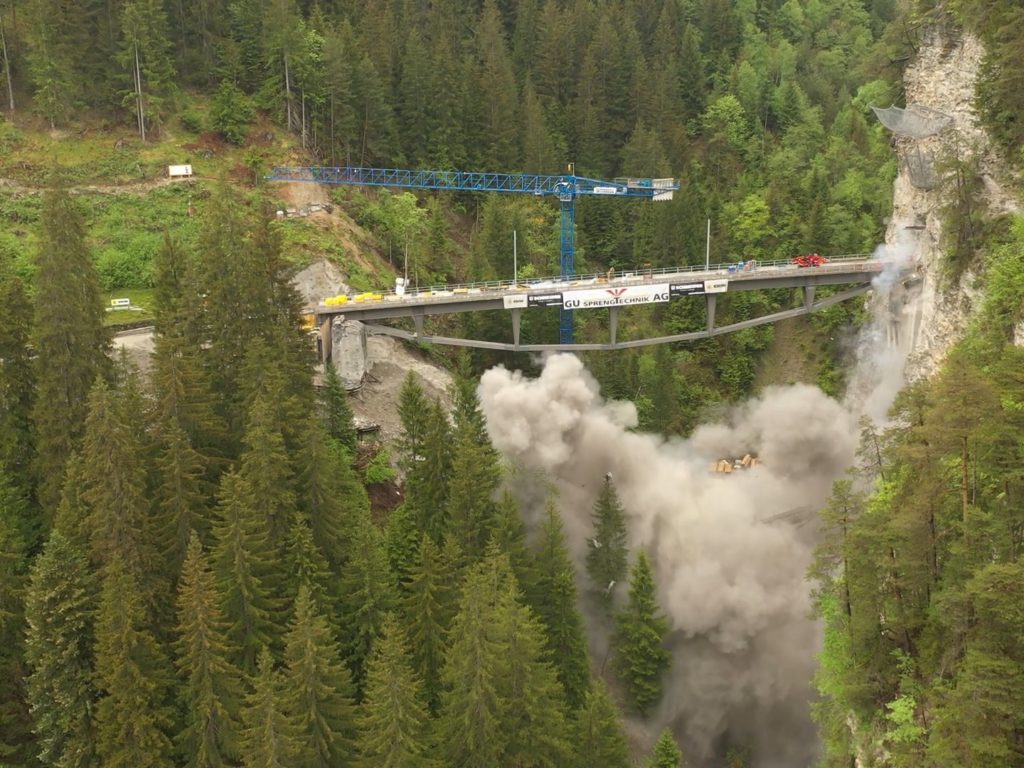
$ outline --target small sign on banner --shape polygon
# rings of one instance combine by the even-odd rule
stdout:
[[[557,306],[561,307],[563,303],[563,296],[561,292],[557,293],[528,295],[528,307],[550,307]]]
[[[514,295],[507,295],[503,297],[504,309],[525,308],[528,306],[528,296],[525,294],[518,294]]]
[[[725,279],[714,280],[704,281],[704,291],[709,294],[716,293],[722,293],[727,292],[729,280]]]
[[[693,283],[682,283],[670,284],[669,289],[670,297],[675,298],[688,295],[704,294],[704,282],[695,282]]]

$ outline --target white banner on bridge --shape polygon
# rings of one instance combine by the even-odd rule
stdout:
[[[507,295],[503,297],[504,309],[525,308],[528,306],[528,296],[525,294],[520,294],[516,295]]]
[[[705,293],[711,294],[714,293],[722,293],[727,292],[729,280],[725,279],[714,280],[704,281],[704,287]]]
[[[668,283],[648,286],[625,286],[594,290],[580,290],[563,292],[563,306],[567,309],[584,309],[658,303],[669,301],[670,293]]]

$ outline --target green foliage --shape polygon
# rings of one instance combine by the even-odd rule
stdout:
[[[593,588],[601,596],[604,604],[610,606],[615,584],[621,583],[626,576],[628,551],[624,511],[618,497],[611,475],[607,474],[593,510],[594,535],[590,542],[587,555],[587,571],[591,578]]]
[[[647,768],[679,768],[682,758],[682,754],[671,732],[666,729],[661,735],[656,743],[650,759],[647,764]]]
[[[258,671],[253,683],[253,689],[246,699],[242,714],[243,724],[241,754],[243,765],[255,768],[283,768],[294,765],[301,753],[300,729],[293,719],[286,713],[285,702],[286,691],[294,690],[287,686],[281,670],[275,668],[275,663],[269,651],[263,648],[258,657]]]
[[[381,448],[376,453],[364,470],[364,476],[365,480],[368,485],[379,484],[389,482],[396,478],[397,473],[392,466],[390,454],[385,448]]]
[[[670,665],[671,657],[662,645],[669,626],[657,606],[654,580],[645,552],[641,550],[631,572],[629,601],[627,605],[616,617],[616,630],[613,642],[616,654],[615,666],[627,689],[630,702],[634,709],[643,714],[660,699],[662,691],[661,677]]]
[[[359,751],[362,765],[368,768],[424,768],[437,764],[430,758],[428,714],[422,703],[422,685],[410,668],[408,647],[399,624],[392,616],[383,623],[381,635],[368,666],[364,709],[360,721]]]
[[[253,117],[253,110],[251,102],[233,81],[224,78],[219,85],[211,103],[211,119],[212,127],[228,141],[237,145],[242,144],[245,138],[248,126]]]
[[[571,741],[575,746],[575,761],[571,764],[576,768],[587,768],[598,765],[610,768],[626,768],[631,765],[629,743],[623,730],[620,717],[603,681],[597,679],[591,682],[582,706],[577,712],[572,725]]]

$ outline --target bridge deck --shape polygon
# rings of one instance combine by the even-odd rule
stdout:
[[[506,297],[523,296],[529,303],[522,306],[539,306],[530,299],[553,297],[545,306],[561,306],[561,301],[554,302],[553,296],[575,291],[657,286],[727,280],[727,285],[722,292],[808,286],[869,283],[885,266],[885,262],[859,256],[836,258],[819,267],[796,267],[790,262],[763,263],[747,271],[735,270],[729,265],[720,265],[706,271],[703,267],[620,273],[609,280],[606,276],[591,275],[568,278],[555,278],[526,282],[497,281],[485,283],[436,287],[421,291],[408,290],[403,297],[391,292],[380,294],[383,298],[349,302],[339,305],[329,306],[322,303],[311,309],[320,323],[335,315],[366,321],[381,319],[455,313],[507,308]],[[705,290],[697,290],[686,295],[703,295]]]

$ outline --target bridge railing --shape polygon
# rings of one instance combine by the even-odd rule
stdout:
[[[654,279],[700,275],[738,279],[755,276],[769,269],[777,274],[798,274],[816,271],[852,271],[853,263],[863,263],[858,272],[874,269],[877,262],[869,252],[828,257],[828,263],[815,267],[798,267],[790,259],[723,263],[706,266],[702,264],[670,267],[615,271],[610,279],[607,272],[511,280],[480,281],[464,283],[407,287],[401,297],[392,289],[372,292],[382,295],[381,301],[449,299],[460,294],[518,290],[522,291],[568,289],[597,284],[627,284],[631,282],[648,282]]]

